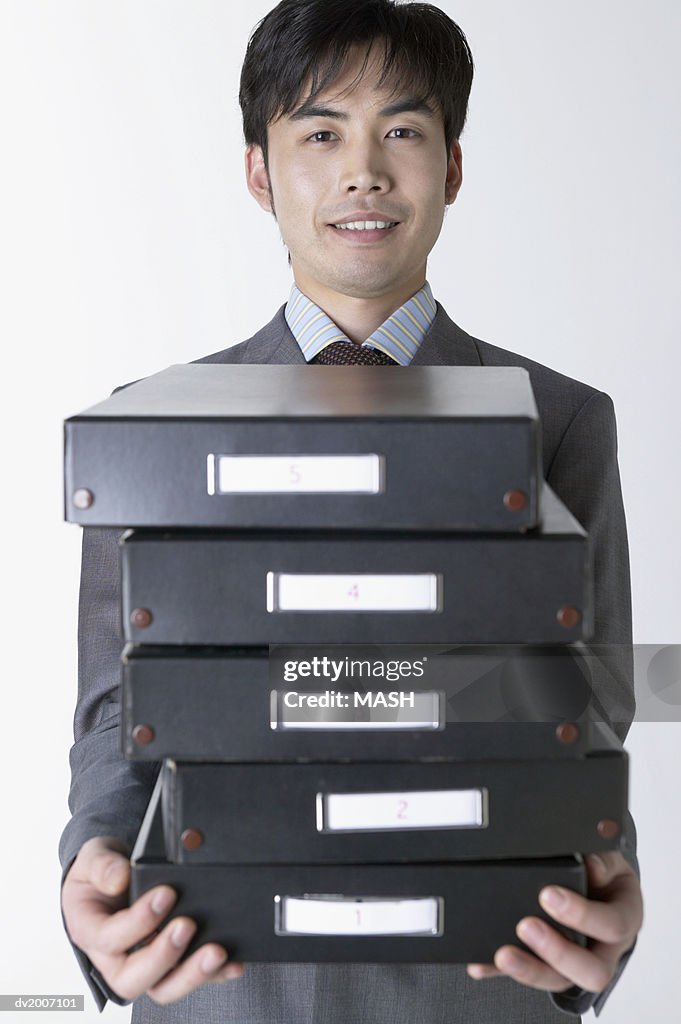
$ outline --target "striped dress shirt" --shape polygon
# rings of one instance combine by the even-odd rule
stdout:
[[[404,367],[410,363],[431,326],[436,314],[436,304],[427,280],[424,287],[413,296],[380,325],[363,344],[383,352]],[[353,344],[324,311],[300,291],[294,282],[285,311],[285,318],[307,362],[315,358],[319,352],[333,342],[343,341]]]

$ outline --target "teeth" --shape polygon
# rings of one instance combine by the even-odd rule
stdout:
[[[395,226],[397,222],[365,221],[363,222],[352,222],[345,224],[340,224],[334,225],[336,228],[344,230],[370,230],[383,229]]]

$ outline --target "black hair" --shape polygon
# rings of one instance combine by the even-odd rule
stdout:
[[[465,122],[474,69],[470,47],[461,29],[442,10],[425,3],[399,3],[394,0],[283,0],[257,24],[249,41],[241,75],[239,95],[246,145],[257,144],[262,148],[266,169],[268,160],[267,126],[297,108],[305,82],[311,81],[310,95],[304,101],[313,99],[335,81],[345,67],[351,46],[366,43],[367,50],[362,68],[353,85],[361,79],[366,69],[371,46],[376,40],[384,43],[384,67],[377,86],[392,88],[392,94],[411,94],[426,102],[433,98],[442,114],[447,154],[454,140],[460,138]]]

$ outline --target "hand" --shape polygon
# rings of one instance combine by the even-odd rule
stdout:
[[[196,930],[196,923],[187,917],[177,917],[161,929],[162,924],[178,897],[170,886],[162,885],[149,890],[128,907],[127,892],[130,875],[130,863],[119,840],[107,837],[90,839],[83,845],[66,876],[62,889],[62,909],[70,938],[88,957],[114,992],[126,1000],[132,1000],[145,993],[158,1004],[167,1004],[179,999],[206,982],[221,982],[243,975],[243,964],[226,964],[227,952],[215,943],[204,944],[180,965],[176,965]],[[129,954],[130,947],[152,936],[151,942],[135,952]]]
[[[547,913],[557,921],[585,935],[589,941],[585,949],[564,937],[546,922],[534,917],[523,918],[516,928],[517,934],[536,956],[509,944],[499,948],[494,956],[494,965],[469,964],[467,970],[470,977],[477,980],[494,976],[506,975],[532,988],[559,993],[575,985],[595,994],[604,990],[614,977],[621,955],[631,948],[642,924],[643,908],[640,886],[636,874],[618,851],[586,858],[589,888],[589,898],[559,887],[546,887],[539,893],[539,901]],[[558,894],[560,902],[554,905],[550,901],[552,892]],[[537,935],[531,934],[530,928],[537,929]]]

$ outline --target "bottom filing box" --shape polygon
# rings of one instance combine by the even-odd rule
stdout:
[[[519,919],[530,914],[549,920],[538,903],[538,894],[545,885],[555,884],[586,894],[586,869],[580,857],[484,863],[348,865],[179,865],[168,863],[164,845],[158,785],[132,854],[131,902],[155,885],[168,884],[179,894],[171,916],[187,915],[198,923],[198,930],[187,951],[187,956],[206,941],[223,943],[233,961],[344,962],[492,962],[495,951],[506,943],[521,945],[514,931]],[[584,945],[584,938],[561,928],[573,940]]]
[[[627,756],[616,737],[605,737],[585,758],[542,760],[537,759],[431,763],[282,764],[189,764],[166,760],[162,767],[164,820],[169,858],[179,863],[365,863],[558,856],[568,853],[590,853],[618,847],[627,801]]]
[[[334,667],[332,675],[309,678],[290,671],[300,660],[271,659],[266,648],[194,648],[128,644],[122,654],[123,751],[127,759],[159,761],[166,757],[189,762],[235,762],[475,760],[513,758],[575,758],[587,753],[591,740],[589,668],[565,647],[542,651],[494,647],[448,651],[392,646],[389,661],[379,649],[323,648],[321,652]],[[307,672],[320,648],[295,650]],[[350,663],[366,671],[358,678],[336,675]],[[409,677],[397,678],[397,664],[410,671]],[[385,672],[383,676],[367,676],[366,668]],[[394,674],[386,679],[386,663]],[[286,678],[284,664],[293,677]]]

